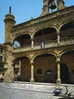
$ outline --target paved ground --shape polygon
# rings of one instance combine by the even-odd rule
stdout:
[[[42,84],[36,83],[38,84],[34,83],[9,83],[11,84],[5,83],[0,83],[0,99],[58,99],[58,97],[53,96],[53,90],[55,89],[55,85],[53,84]],[[74,87],[73,88],[74,90]],[[71,90],[72,92],[72,89]]]

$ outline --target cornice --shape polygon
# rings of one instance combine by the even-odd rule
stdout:
[[[63,16],[72,17],[72,15],[70,15],[74,13],[74,6],[70,6],[72,7],[68,7],[62,10],[60,10],[50,14],[50,13],[47,15],[38,17],[34,19],[32,19],[28,21],[24,22],[20,24],[16,24],[13,28],[13,32],[15,32],[26,28],[36,26],[34,25],[40,24],[47,21],[52,21],[50,20],[54,21],[52,20]]]

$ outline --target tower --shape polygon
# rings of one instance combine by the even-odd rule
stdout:
[[[14,77],[13,70],[13,62],[12,64],[13,60],[13,47],[11,46],[13,41],[13,27],[15,24],[15,17],[13,14],[12,16],[11,7],[9,7],[9,13],[6,15],[4,20],[5,24],[5,42],[6,46],[5,44],[6,48],[5,55],[6,60],[5,61],[5,66],[6,70],[4,76],[4,81],[7,82],[11,82]],[[12,73],[10,77],[9,78],[10,71]],[[6,58],[6,57],[7,57],[8,58]]]
[[[43,7],[41,15],[44,16],[42,15],[46,15],[50,13],[50,9],[51,11],[52,13],[52,10],[56,10],[54,9],[60,10],[64,9],[64,1],[62,0],[43,0]]]
[[[12,29],[15,23],[15,16],[13,14],[12,16],[11,7],[9,7],[9,13],[6,15],[4,20],[5,24],[5,41],[6,43],[10,43],[12,40]]]
[[[40,15],[44,15],[49,13],[49,0],[43,0],[43,5],[42,14]]]
[[[61,10],[65,8],[64,3],[64,1],[62,0],[57,0],[57,6],[58,10]]]

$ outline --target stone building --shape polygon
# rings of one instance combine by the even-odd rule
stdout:
[[[9,12],[5,17],[4,21],[5,25],[5,39],[4,48],[5,46],[4,57],[5,61],[4,62],[4,75],[3,77],[5,82],[13,82],[14,80],[18,81],[35,82],[54,83],[72,83],[70,84],[74,83],[74,6],[69,7],[65,7],[64,2],[63,0],[43,0],[43,8],[40,16],[34,19],[18,24],[16,24],[15,17],[13,14],[12,16],[11,7],[9,8]]]

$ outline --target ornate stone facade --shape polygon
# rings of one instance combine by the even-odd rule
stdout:
[[[58,84],[61,83],[73,83],[74,81],[74,64],[73,59],[74,61],[74,6],[68,7],[64,7],[64,2],[61,0],[60,1],[62,2],[57,3],[57,9],[59,6],[59,10],[56,11],[51,13],[47,13],[50,11],[44,12],[46,10],[43,10],[42,15],[37,18],[29,20],[29,21],[21,23],[22,24],[15,24],[15,18],[12,14],[10,9],[9,13],[5,16],[4,23],[5,21],[5,40],[6,38],[5,45],[5,61],[6,71],[4,75],[4,81],[9,82],[11,82],[15,80],[37,82],[45,82],[53,83],[57,82]],[[10,72],[10,77],[9,75]],[[50,3],[51,5],[51,2]]]

